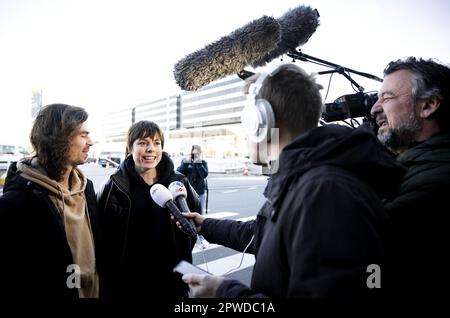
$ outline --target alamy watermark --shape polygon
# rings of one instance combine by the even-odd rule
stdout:
[[[73,288],[77,288],[77,289],[81,288],[81,270],[79,265],[75,264],[71,264],[67,266],[66,273],[70,273],[66,280],[66,284],[68,288],[72,289]]]
[[[371,274],[366,278],[366,283],[367,287],[371,289],[376,288],[381,288],[381,269],[379,265],[377,264],[369,264],[367,267],[366,272]]]

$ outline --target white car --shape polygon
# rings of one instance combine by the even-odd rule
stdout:
[[[20,146],[11,144],[0,144],[0,173],[7,170],[8,167],[10,163],[15,162],[28,155],[29,154],[26,150],[25,147]]]
[[[99,156],[98,163],[100,165],[103,167],[107,167],[108,164],[114,167],[115,167],[119,166],[121,162],[125,159],[125,154],[124,152],[114,151],[102,151]]]

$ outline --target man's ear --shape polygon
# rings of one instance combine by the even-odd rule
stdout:
[[[419,113],[420,117],[425,119],[428,118],[434,114],[440,106],[441,102],[441,100],[435,96],[434,96],[424,101],[423,101],[420,107],[420,111]]]

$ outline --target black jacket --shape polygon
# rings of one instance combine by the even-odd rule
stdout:
[[[430,297],[435,298],[445,295],[439,292],[449,284],[449,277],[448,272],[450,265],[447,254],[449,238],[450,212],[449,200],[450,190],[450,133],[441,132],[401,154],[397,159],[408,169],[401,187],[399,196],[385,205],[392,224],[392,244],[390,249],[392,260],[392,272],[390,277],[393,284],[393,290],[394,296],[402,295],[408,297]]]
[[[192,249],[195,243],[195,238],[191,238],[180,230],[170,218],[168,210],[160,207],[154,202],[149,193],[150,187],[135,171],[133,158],[128,156],[99,192],[97,196],[99,207],[99,221],[103,246],[103,261],[100,265],[100,296],[108,298],[136,299],[153,297],[171,299],[187,296],[188,286],[183,283],[178,274],[173,273],[172,269],[181,259],[192,262]],[[187,189],[187,199],[188,205],[192,211],[197,211],[199,202],[198,197],[184,176],[174,171],[174,167],[172,161],[167,154],[163,153],[161,162],[157,165],[158,177],[158,182],[167,187],[173,180],[182,181]]]
[[[208,241],[221,244],[242,251],[254,234],[254,239],[249,251],[254,253],[256,258],[250,288],[232,280],[226,280],[217,291],[217,297],[357,297],[366,296],[374,290],[366,286],[368,264],[378,264],[383,270],[385,219],[381,198],[395,195],[404,172],[403,168],[389,155],[385,152],[372,131],[365,127],[354,130],[343,126],[327,125],[312,130],[300,136],[283,149],[279,159],[279,169],[270,179],[264,193],[266,201],[254,221],[245,222],[207,219],[202,223],[202,233]]]
[[[187,177],[190,183],[197,193],[200,195],[204,194],[206,190],[206,184],[205,179],[208,175],[208,166],[206,160],[201,160],[201,162],[188,162],[183,160],[181,164],[176,170],[181,173]]]
[[[44,299],[53,301],[57,299],[78,299],[78,292],[76,288],[68,288],[66,282],[73,271],[67,271],[69,265],[74,264],[70,248],[68,244],[61,215],[51,200],[46,189],[22,177],[17,171],[15,163],[10,166],[3,194],[0,198],[0,250],[2,254],[0,265],[2,295],[13,298],[22,299]],[[96,198],[92,182],[87,180],[85,195],[87,201],[89,216],[94,237],[95,249],[97,261],[100,247],[98,243]]]

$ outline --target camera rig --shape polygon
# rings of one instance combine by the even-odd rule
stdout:
[[[377,81],[382,82],[382,79],[372,74],[361,72],[321,59],[302,53],[301,50],[294,50],[286,54],[295,61],[297,60],[314,63],[323,66],[333,68],[330,70],[318,72],[319,75],[337,73],[342,75],[356,87],[358,91],[357,93],[344,95],[338,98],[333,103],[324,103],[322,110],[322,120],[326,122],[341,121],[345,121],[345,119],[353,119],[359,117],[363,117],[363,121],[371,121],[370,111],[372,107],[376,102],[378,98],[376,93],[364,94],[364,88],[355,81],[350,75],[351,73]],[[354,124],[348,124],[352,126]]]

